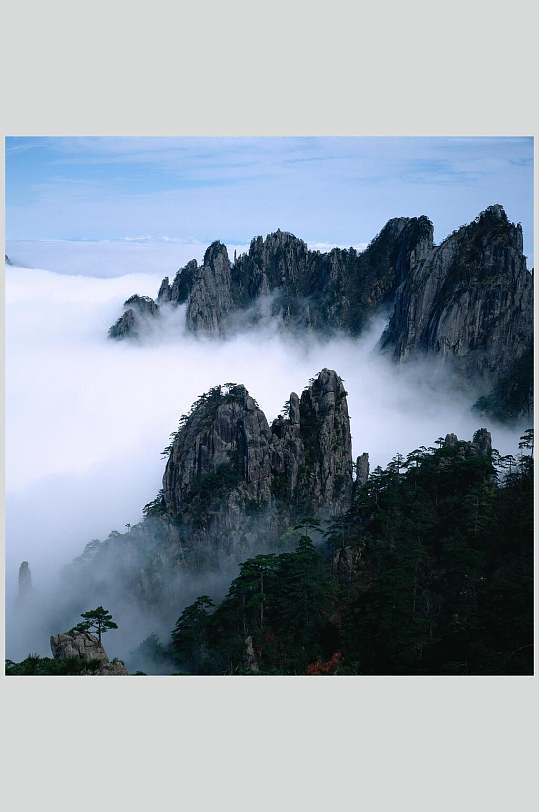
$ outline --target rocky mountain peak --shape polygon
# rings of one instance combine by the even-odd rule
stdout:
[[[219,240],[212,242],[205,252],[203,263],[204,266],[212,266],[215,262],[219,262],[229,263],[228,252],[226,246],[221,242]]]
[[[158,294],[157,300],[158,304],[170,302],[171,298],[171,288],[168,275],[162,281],[159,289]]]
[[[230,539],[246,536],[256,517],[257,533],[263,537],[273,537],[284,521],[307,515],[335,515],[347,508],[351,499],[352,479],[351,440],[346,395],[342,381],[333,370],[323,369],[309,384],[300,397],[292,391],[284,414],[275,419],[270,427],[262,410],[243,385],[231,384],[215,387],[198,400],[188,416],[183,418],[171,445],[163,479],[163,497],[166,514],[192,537],[216,545],[224,532]]]
[[[520,402],[510,405],[514,411],[528,412],[530,402],[533,293],[533,281],[522,252],[522,228],[509,221],[502,206],[497,204],[487,208],[472,222],[449,235],[441,244],[413,254],[409,272],[396,290],[394,309],[388,327],[381,340],[381,346],[391,350],[396,360],[403,361],[425,354],[441,359],[468,380],[473,381],[479,395],[485,395],[507,374],[518,382]]]
[[[32,579],[28,561],[24,561],[20,564],[18,576],[18,598],[20,602],[27,601],[32,592]]]
[[[230,263],[226,246],[217,240],[209,246],[205,253],[203,266],[193,271],[192,284],[187,302],[186,323],[187,328],[194,332],[201,331],[209,334],[220,335],[224,332],[226,319],[233,307],[231,284]]]
[[[487,457],[492,451],[492,440],[490,432],[486,428],[481,428],[474,433],[472,443],[478,449],[480,454]]]
[[[190,294],[194,281],[198,265],[196,258],[188,262],[184,267],[179,269],[170,288],[170,296],[168,301],[174,306],[180,305],[186,302]]]
[[[198,400],[191,413],[184,421],[174,439],[163,479],[163,492],[167,512],[174,517],[182,516],[189,520],[193,513],[206,521],[206,502],[228,499],[232,491],[240,493],[243,500],[253,500],[260,505],[268,503],[271,495],[269,477],[269,448],[271,435],[266,418],[244,386],[232,385],[228,387],[215,387]]]
[[[222,337],[241,326],[255,325],[269,316],[290,332],[312,331],[325,336],[339,331],[358,336],[371,318],[383,308],[391,308],[392,316],[379,345],[399,362],[427,354],[449,364],[460,377],[474,382],[481,409],[503,418],[530,413],[532,401],[532,345],[533,279],[526,266],[521,225],[510,222],[501,203],[488,206],[475,220],[456,230],[438,245],[433,244],[433,225],[426,216],[391,218],[363,252],[336,248],[328,252],[310,251],[304,241],[282,229],[252,240],[248,251],[230,263],[226,246],[217,240],[208,247],[201,268],[194,260],[178,271],[172,284],[167,276],[160,285],[157,304],[144,296],[126,301],[124,314],[108,332],[112,338],[138,336],[145,319],[159,317],[159,305],[177,306],[186,302],[186,327],[190,332]]]
[[[372,312],[382,305],[386,305],[407,273],[413,257],[420,257],[432,244],[432,225],[426,217],[391,219],[364,252],[359,253],[353,249],[334,249],[327,253],[309,250],[305,242],[291,233],[280,229],[267,235],[254,237],[247,252],[237,257],[231,265],[225,245],[217,240],[207,248],[201,268],[193,261],[178,271],[173,283],[166,277],[160,285],[157,302],[174,306],[187,302],[186,326],[191,332],[220,336],[230,330],[233,323],[231,317],[249,310],[254,324],[259,317],[258,308],[264,312],[263,302],[271,295],[271,313],[289,330],[309,329],[327,333],[339,330],[358,334]],[[109,333],[114,338],[126,337],[136,324],[136,312]]]
[[[157,318],[159,314],[159,306],[151,297],[135,294],[127,299],[124,303],[124,312],[114,325],[109,330],[109,337],[119,339],[123,339],[129,337],[138,337],[144,328],[145,321]]]
[[[493,220],[508,221],[507,215],[504,208],[502,204],[494,204],[489,206],[479,214],[477,219],[480,220],[492,219]]]
[[[471,441],[459,440],[455,433],[450,433],[446,435],[444,442],[445,447],[457,450],[460,455],[464,457],[472,455],[480,455],[487,458],[492,452],[492,441],[490,432],[486,428],[481,428],[475,432]]]
[[[352,466],[350,424],[347,405],[347,394],[342,381],[335,371],[324,368],[302,393],[299,404],[299,424],[304,447],[306,469],[304,486],[306,499],[311,502],[314,511],[329,509],[334,514],[343,511],[349,504],[352,482]]]

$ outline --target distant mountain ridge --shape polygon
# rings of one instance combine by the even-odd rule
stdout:
[[[145,321],[159,319],[162,307],[186,306],[185,325],[191,333],[223,337],[232,332],[239,321],[255,325],[267,311],[288,331],[312,331],[325,336],[339,331],[357,337],[373,315],[385,309],[392,313],[380,347],[400,362],[423,355],[443,359],[484,394],[478,406],[504,419],[532,413],[533,275],[526,269],[521,226],[510,223],[502,206],[492,205],[437,246],[433,243],[433,225],[427,217],[391,219],[363,252],[335,248],[327,253],[309,250],[305,242],[281,230],[252,240],[248,252],[230,261],[226,246],[217,240],[208,247],[201,266],[194,259],[178,271],[172,282],[164,277],[156,300],[135,295],[125,302],[123,314],[109,330],[109,336],[116,339],[135,338],[143,334]]]

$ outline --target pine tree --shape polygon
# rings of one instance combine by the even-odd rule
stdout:
[[[85,619],[75,626],[74,630],[86,632],[96,631],[99,641],[99,645],[101,645],[103,634],[111,629],[118,629],[117,624],[112,620],[112,616],[110,612],[99,605],[96,609],[84,612],[80,615]]]

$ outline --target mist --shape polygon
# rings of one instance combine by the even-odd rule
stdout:
[[[142,507],[158,493],[165,462],[160,456],[180,418],[203,391],[228,380],[244,384],[270,421],[279,414],[291,391],[300,392],[323,367],[334,368],[344,380],[348,395],[354,455],[369,451],[371,468],[386,464],[398,451],[405,453],[421,445],[432,445],[439,436],[452,432],[467,440],[482,424],[492,432],[493,445],[503,453],[515,453],[523,426],[506,427],[471,413],[474,393],[459,390],[447,369],[424,362],[397,367],[375,349],[386,320],[376,318],[358,341],[343,336],[324,341],[310,337],[299,340],[283,334],[271,320],[256,329],[240,329],[224,342],[186,334],[183,308],[168,312],[142,342],[118,342],[107,339],[107,329],[121,313],[123,301],[133,293],[155,296],[162,275],[173,272],[163,260],[156,257],[150,273],[132,272],[131,254],[115,251],[107,266],[120,275],[86,276],[78,270],[73,274],[13,266],[6,268],[6,527],[7,657],[20,658],[32,650],[48,653],[48,634],[66,630],[62,628],[38,629],[43,637],[36,639],[36,625],[13,624],[17,571],[21,560],[29,560],[38,603],[50,601],[55,579],[63,566],[81,553],[86,543],[141,521]],[[131,646],[153,630],[147,618],[137,631],[110,632],[112,654]],[[65,620],[65,629],[77,622],[77,615]]]

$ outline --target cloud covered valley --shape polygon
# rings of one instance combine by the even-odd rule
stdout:
[[[522,426],[503,427],[472,413],[473,393],[458,391],[448,371],[421,362],[397,367],[375,349],[386,320],[381,315],[358,341],[343,336],[324,341],[309,336],[300,340],[283,335],[271,321],[256,329],[240,331],[225,341],[197,338],[184,332],[182,307],[170,314],[158,331],[141,343],[117,342],[107,339],[107,330],[121,311],[122,302],[134,292],[154,296],[162,276],[172,271],[157,254],[149,264],[151,272],[138,271],[144,263],[132,263],[133,246],[110,249],[109,266],[119,275],[89,276],[77,270],[71,275],[67,259],[59,272],[14,266],[6,267],[6,573],[8,608],[7,653],[10,657],[26,656],[30,644],[38,651],[38,641],[14,635],[10,624],[19,562],[29,560],[36,589],[45,590],[64,565],[80,553],[87,542],[140,521],[142,508],[160,489],[164,463],[161,453],[181,414],[186,413],[197,396],[216,384],[233,381],[244,384],[270,420],[279,414],[291,391],[299,392],[322,367],[334,368],[344,380],[348,396],[354,455],[368,451],[372,467],[386,464],[398,451],[405,453],[421,445],[432,445],[437,438],[451,431],[468,440],[481,424],[492,432],[494,446],[504,453],[515,452]],[[39,648],[47,654],[47,637]]]

